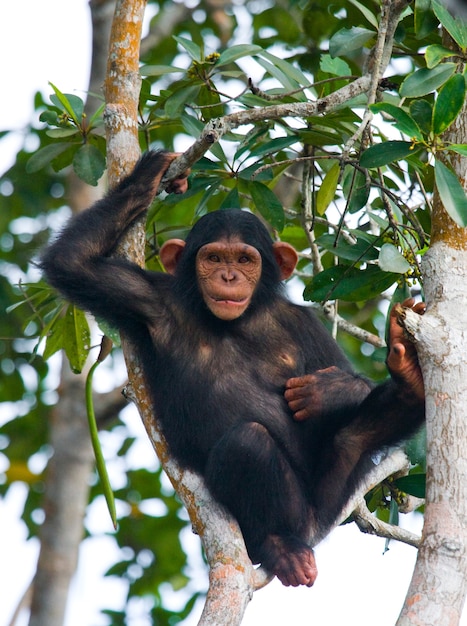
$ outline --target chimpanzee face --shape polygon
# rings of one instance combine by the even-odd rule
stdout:
[[[237,239],[225,239],[204,245],[200,249],[196,257],[196,270],[199,288],[206,305],[215,316],[225,321],[231,321],[241,316],[249,306],[256,288],[261,278],[262,264],[261,256],[257,249]]]

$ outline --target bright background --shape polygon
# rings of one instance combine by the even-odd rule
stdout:
[[[384,539],[362,535],[353,524],[336,530],[316,550],[319,575],[314,588],[285,589],[276,581],[256,594],[247,611],[243,626],[281,626],[285,624],[331,626],[342,624],[349,626],[394,626],[412,573],[416,555],[415,549],[393,542],[384,556]],[[15,154],[23,140],[22,130],[33,114],[32,96],[37,89],[49,95],[48,81],[53,82],[62,91],[82,96],[87,88],[90,60],[90,22],[87,0],[21,0],[14,2],[3,2],[0,8],[0,58],[2,62],[2,96],[0,100],[0,130],[15,129],[15,136],[0,141],[0,173],[13,163]],[[26,491],[18,484],[0,504],[0,626],[8,626],[14,610],[33,576],[38,548],[37,541],[26,542],[26,529],[19,517]],[[74,580],[66,626],[98,626],[107,624],[107,619],[99,615],[99,607],[121,606],[121,586],[113,579],[103,579],[102,574],[113,561],[114,550],[112,539],[104,538],[83,541],[79,568]],[[420,533],[422,519],[420,515],[402,516],[404,526]],[[94,510],[95,524],[110,531],[106,509]],[[149,626],[148,619],[135,617],[130,626]],[[134,429],[146,438],[137,416],[133,413]],[[151,446],[143,440],[149,463],[153,462]],[[206,573],[194,563],[195,572],[206,581]],[[197,541],[196,537],[187,537],[188,543]],[[198,618],[192,618],[187,624],[196,624]],[[19,623],[27,624],[24,617]]]

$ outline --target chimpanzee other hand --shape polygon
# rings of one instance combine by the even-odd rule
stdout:
[[[303,421],[312,418],[318,418],[335,413],[344,408],[349,409],[353,406],[358,406],[371,390],[371,386],[363,377],[342,370],[335,365],[304,376],[288,379],[284,396],[296,421]]]
[[[410,393],[414,400],[423,401],[425,397],[423,380],[414,343],[410,339],[404,330],[400,318],[400,309],[401,305],[395,305],[390,312],[387,366],[394,380],[401,385],[406,387],[406,391]],[[414,298],[409,298],[402,303],[402,307],[409,308],[416,313],[420,315],[425,314],[426,306],[424,302],[415,303]]]

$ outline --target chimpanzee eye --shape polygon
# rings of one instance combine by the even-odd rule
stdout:
[[[220,262],[220,258],[218,255],[214,254],[210,254],[208,257],[209,262],[218,263]]]
[[[249,263],[250,261],[250,257],[246,255],[242,255],[238,260],[239,263]]]

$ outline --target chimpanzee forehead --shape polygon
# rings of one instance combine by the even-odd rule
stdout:
[[[272,246],[272,240],[266,228],[258,218],[250,212],[239,209],[221,209],[208,214],[202,217],[194,226],[187,239],[187,244],[189,243],[195,247],[198,248],[210,242],[236,237],[240,240],[261,249],[268,248]]]
[[[258,257],[259,260],[261,256],[257,248],[246,243],[239,236],[233,236],[231,237],[218,239],[214,242],[208,243],[202,246],[198,252],[198,255],[205,256],[215,253],[227,257],[240,255],[244,254],[254,258]]]

